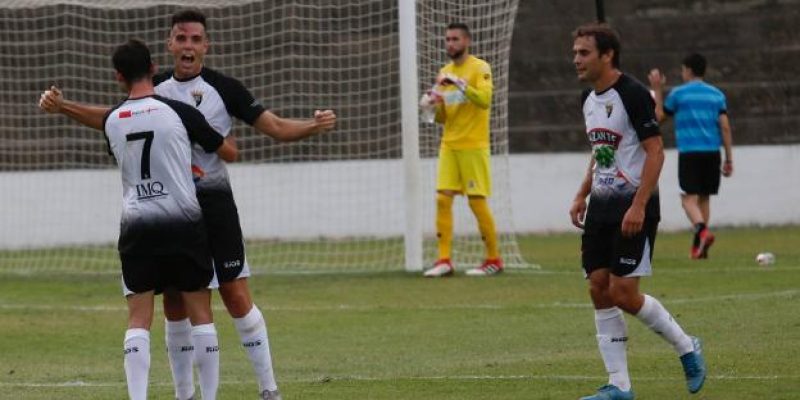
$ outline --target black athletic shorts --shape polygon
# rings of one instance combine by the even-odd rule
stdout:
[[[712,152],[701,152],[679,153],[678,173],[680,186],[682,191],[687,194],[700,195],[717,195],[720,184],[721,168],[721,158],[719,150]]]
[[[200,248],[191,253],[162,255],[148,254],[130,254],[120,253],[124,286],[123,291],[126,296],[133,293],[141,293],[154,290],[156,294],[160,294],[167,288],[173,288],[179,291],[189,292],[207,288],[213,276],[213,271],[210,255],[206,249]]]
[[[621,223],[587,222],[582,235],[582,265],[587,277],[595,270],[608,267],[615,276],[651,276],[652,268],[651,264],[657,230],[658,222],[652,219],[646,219],[642,231],[632,237],[624,237],[621,232]]]
[[[236,205],[230,189],[197,189],[197,197],[202,210],[208,234],[208,241],[218,282],[228,282],[239,278],[245,266],[245,257],[243,237]]]

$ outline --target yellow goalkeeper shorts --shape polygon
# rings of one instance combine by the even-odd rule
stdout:
[[[457,150],[441,147],[439,153],[437,183],[437,190],[441,191],[446,190],[459,192],[468,195],[489,197],[491,193],[491,182],[490,149],[479,149]]]

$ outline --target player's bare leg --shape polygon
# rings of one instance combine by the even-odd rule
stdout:
[[[126,296],[128,308],[128,329],[125,334],[124,345],[124,366],[130,400],[143,400],[147,398],[150,362],[150,344],[149,333],[153,317],[154,297],[154,291],[134,294]]]
[[[242,345],[247,353],[258,380],[260,393],[263,399],[278,400],[280,399],[274,374],[265,318],[257,306],[253,303],[246,278],[240,278],[230,281],[220,283],[219,293],[229,313],[233,317],[235,326],[240,337]]]
[[[714,237],[709,230],[707,226],[708,222],[703,211],[703,197],[706,197],[705,206],[708,207],[707,196],[703,196],[691,194],[682,194],[682,206],[688,218],[691,222],[694,228],[694,234],[692,246],[690,252],[690,258],[695,259],[706,258],[708,249],[714,241]]]
[[[698,257],[703,259],[708,258],[708,250],[715,241],[715,237],[709,228],[710,222],[710,197],[707,195],[698,195],[698,207],[701,213],[704,223],[704,225],[698,230],[697,239],[699,243],[698,246]]]
[[[219,382],[219,347],[217,333],[213,321],[211,306],[211,294],[209,289],[202,289],[197,291],[187,292],[181,292],[185,309],[192,324],[191,333],[192,345],[194,349],[194,362],[197,366],[202,399],[216,399]]]

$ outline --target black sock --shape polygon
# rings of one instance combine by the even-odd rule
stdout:
[[[693,246],[696,247],[700,245],[700,232],[702,232],[706,227],[705,223],[698,223],[696,224],[695,225],[695,231],[693,241]]]

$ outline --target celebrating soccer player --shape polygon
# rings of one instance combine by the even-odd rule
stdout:
[[[215,151],[226,157],[233,155],[235,149],[209,125],[201,113],[186,104],[155,95],[152,82],[154,69],[148,48],[141,41],[131,40],[115,49],[113,62],[117,77],[129,93],[128,98],[105,114],[103,124],[110,153],[115,157],[120,168],[123,187],[123,204],[118,248],[123,271],[123,291],[126,297],[129,311],[128,329],[124,340],[124,363],[130,399],[146,399],[150,359],[149,331],[152,322],[154,295],[170,288],[178,290],[190,320],[189,333],[199,371],[203,399],[215,399],[218,384],[219,360],[217,334],[213,323],[208,286],[213,275],[203,216],[195,192],[191,170],[192,142],[198,143],[203,151],[211,153]]]
[[[424,272],[425,277],[439,277],[453,275],[454,269],[451,259],[451,246],[453,234],[453,221],[452,208],[454,196],[462,194],[467,196],[469,205],[477,220],[480,232],[486,247],[486,261],[481,265],[466,272],[469,276],[487,276],[502,273],[503,265],[499,252],[494,221],[487,199],[491,192],[490,147],[489,126],[491,101],[493,89],[491,68],[487,62],[470,54],[471,35],[467,25],[460,23],[453,23],[447,26],[445,39],[447,55],[453,60],[441,69],[436,79],[436,84],[431,94],[424,96],[421,105],[435,109],[435,121],[444,124],[438,163],[436,222],[438,242],[438,259],[431,268]]]
[[[315,111],[313,119],[292,119],[282,118],[265,109],[239,81],[203,65],[209,46],[205,15],[196,10],[182,10],[172,16],[168,47],[174,59],[174,68],[159,74],[153,79],[156,93],[188,104],[198,109],[215,129],[225,136],[227,142],[234,143],[233,137],[229,135],[234,117],[253,126],[259,131],[280,141],[294,141],[328,131],[334,127],[337,117],[331,110]],[[225,164],[215,155],[209,155],[194,148],[191,167],[196,181],[197,194],[208,228],[209,240],[219,292],[228,311],[233,318],[243,346],[249,357],[258,381],[261,398],[274,400],[280,397],[274,376],[265,320],[258,307],[254,305],[247,284],[250,273],[244,251],[243,240],[237,208],[233,196]],[[165,294],[164,305],[167,321],[167,346],[178,400],[184,400],[193,397],[191,347],[187,314],[179,296]],[[59,90],[45,91],[40,104],[45,111],[61,113],[91,127],[100,128],[105,108],[84,105],[64,100]]]
[[[646,87],[620,70],[620,41],[615,31],[602,24],[590,24],[579,27],[574,33],[574,63],[579,79],[592,87],[582,94],[582,106],[588,138],[593,150],[590,165],[571,206],[570,215],[573,224],[582,229],[582,264],[589,282],[591,299],[594,304],[598,346],[609,376],[609,383],[583,400],[626,400],[634,398],[627,367],[626,344],[628,337],[623,311],[634,316],[673,346],[682,363],[689,392],[694,393],[700,390],[704,382],[706,372],[699,339],[688,335],[656,298],[639,292],[639,277],[651,275],[651,264],[660,210],[657,184],[664,158],[662,141],[655,115],[655,104]]]

